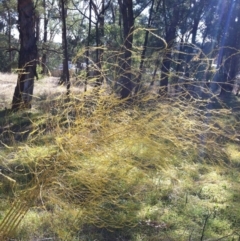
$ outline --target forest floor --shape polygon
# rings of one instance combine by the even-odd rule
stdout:
[[[33,107],[31,111],[22,111],[14,114],[9,111],[17,76],[0,74],[0,101],[0,238],[15,241],[78,241],[211,241],[222,240],[236,241],[240,239],[240,99],[234,96],[218,99],[211,110],[204,108],[208,103],[202,100],[193,102],[180,100],[175,102],[156,99],[151,96],[143,96],[141,102],[127,104],[111,95],[88,92],[83,95],[82,87],[74,87],[70,102],[66,102],[66,86],[58,86],[58,79],[53,77],[45,78],[35,82]]]
[[[56,77],[46,77],[38,80],[35,80],[34,89],[34,94],[33,99],[35,104],[40,100],[46,99],[48,97],[52,97],[52,98],[57,95],[65,94],[66,92],[66,87],[58,84],[60,78]],[[0,109],[9,108],[11,107],[11,101],[13,97],[14,90],[17,82],[17,75],[15,74],[4,74],[0,73],[0,82],[1,86],[0,99]],[[84,89],[80,86],[81,87],[72,86],[72,91],[81,91]]]

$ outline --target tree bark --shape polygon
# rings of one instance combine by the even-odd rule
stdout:
[[[168,92],[168,83],[169,75],[172,59],[171,50],[175,40],[177,29],[177,28],[179,21],[179,14],[180,16],[179,10],[176,6],[174,7],[172,16],[174,16],[174,17],[168,25],[167,20],[167,16],[166,5],[165,0],[163,1],[163,5],[165,24],[166,41],[167,45],[168,45],[163,58],[161,70],[161,74],[160,87],[159,94],[164,94]]]
[[[143,48],[141,55],[141,59],[139,69],[139,73],[138,77],[136,81],[137,82],[135,90],[135,94],[137,94],[142,87],[141,78],[142,80],[142,75],[144,64],[145,59],[146,55],[148,40],[149,32],[150,31],[146,30],[145,37],[144,41]],[[153,11],[154,4],[155,0],[152,0],[151,9],[150,7],[148,23],[147,28],[149,28],[151,27]]]
[[[97,87],[101,86],[102,83],[104,78],[103,79],[102,70],[102,60],[104,51],[103,48],[103,44],[102,39],[104,36],[104,16],[106,8],[108,8],[110,1],[109,2],[105,8],[105,0],[102,0],[101,3],[101,9],[98,11],[97,7],[95,3],[92,3],[96,16],[97,14],[96,33],[96,62],[97,68],[95,71],[96,80],[95,87]]]
[[[91,26],[92,22],[91,23],[92,19],[92,0],[90,0],[89,5],[89,17],[88,30],[88,34],[86,48],[86,74],[84,90],[85,92],[87,91],[87,87],[88,81],[90,74],[90,68],[89,63],[90,51],[89,47],[90,48],[91,29],[92,25]]]
[[[18,67],[18,78],[17,83],[13,97],[12,104],[12,110],[18,110],[24,108],[31,108],[31,104],[32,100],[34,84],[34,78],[36,75],[37,53],[37,47],[36,32],[35,28],[36,24],[35,25],[36,18],[34,5],[33,0],[18,0],[18,5],[19,23],[18,27],[20,35],[20,47]]]
[[[133,88],[133,85],[131,80],[132,76],[131,70],[132,58],[131,60],[132,52],[133,35],[134,27],[133,4],[132,0],[118,0],[122,17],[123,23],[124,46],[124,57],[122,67],[121,65],[122,73],[119,81],[121,86],[120,94],[121,98],[126,98],[130,96]]]
[[[205,5],[206,0],[203,0],[198,2],[195,0],[194,2],[193,15],[193,21],[191,33],[192,35],[191,40],[191,44],[192,44],[188,49],[188,55],[186,61],[186,66],[185,75],[188,79],[190,77],[190,70],[191,66],[190,63],[194,56],[194,54],[193,54],[195,49],[197,33],[199,30],[199,25],[201,21],[202,15],[204,11]],[[194,70],[191,72],[195,72]]]
[[[47,54],[45,48],[47,42],[48,34],[47,30],[48,22],[48,17],[46,5],[46,0],[43,0],[44,17],[44,18],[43,22],[44,21],[43,25],[44,23],[43,30],[43,53],[41,63],[42,68],[42,72],[40,72],[44,75],[48,74],[47,73],[47,69],[46,65],[47,59]]]
[[[235,54],[235,49],[238,49],[239,45],[239,33],[238,22],[236,25],[236,17],[239,22],[240,12],[233,12],[240,8],[235,8],[235,0],[230,0],[230,3],[223,2],[222,8],[226,10],[227,15],[223,17],[223,21],[225,21],[223,32],[221,36],[220,43],[219,51],[217,59],[217,68],[218,70],[213,79],[213,81],[210,86],[212,92],[215,93],[220,86],[221,90],[220,95],[224,95],[232,92],[233,86],[233,80],[238,71],[236,67],[238,64],[238,59]]]
[[[62,81],[60,82],[64,82],[67,83],[67,94],[69,94],[70,90],[70,79],[68,61],[68,57],[67,40],[67,34],[66,23],[67,9],[65,6],[66,2],[65,0],[61,0],[61,8],[62,26],[62,39],[63,57],[63,66]]]

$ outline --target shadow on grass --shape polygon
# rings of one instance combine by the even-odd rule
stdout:
[[[3,109],[5,110],[0,110],[0,146],[9,145],[13,145],[17,142],[21,142],[27,140],[28,136],[32,129],[32,124],[31,120],[33,116],[33,114],[25,111],[15,113],[13,112],[9,109]]]

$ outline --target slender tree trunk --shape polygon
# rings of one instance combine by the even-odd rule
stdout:
[[[90,39],[91,29],[92,13],[92,0],[90,0],[89,7],[89,20],[88,31],[88,35],[86,49],[86,72],[85,85],[84,90],[86,93],[87,89],[87,85],[90,74],[89,62],[90,52],[89,54],[90,50],[89,51],[90,43]]]
[[[70,77],[69,73],[68,58],[67,40],[67,35],[66,22],[67,10],[65,7],[66,2],[65,0],[61,0],[61,6],[62,24],[62,37],[63,55],[63,65],[62,82],[68,83],[67,84],[67,94],[69,94],[70,90]]]
[[[239,54],[236,54],[236,50],[239,50],[240,46],[239,42],[240,40],[239,19],[240,21],[240,12],[239,5],[237,8],[236,1],[232,0],[230,3],[229,10],[229,16],[231,16],[231,18],[227,20],[225,27],[226,32],[228,32],[228,38],[226,35],[226,39],[227,40],[223,41],[224,50],[223,48],[224,62],[223,67],[221,73],[222,71],[222,75],[221,94],[222,96],[228,95],[232,93],[235,80],[234,80],[238,74],[239,72]],[[236,22],[236,19],[238,19],[238,22]],[[228,27],[231,26],[231,28]],[[233,11],[235,10],[236,12]]]
[[[223,34],[220,35],[219,47],[219,51],[217,59],[217,68],[218,70],[214,76],[213,81],[210,86],[212,92],[214,93],[219,89],[217,88],[221,87],[221,91],[220,94],[222,94],[226,93],[222,87],[226,86],[227,85],[222,82],[227,82],[228,80],[227,72],[225,66],[223,66],[224,56],[227,60],[231,55],[230,53],[229,57],[226,51],[228,51],[226,47],[227,46],[229,46],[227,42],[227,37],[229,33],[229,27],[231,23],[231,21],[235,22],[235,19],[232,19],[233,15],[232,16],[233,11],[233,7],[235,2],[234,0],[231,0],[229,5],[227,2],[222,1],[222,6],[220,5],[222,9],[228,8],[228,16],[229,16],[224,24]],[[234,38],[236,37],[234,32]],[[234,47],[236,46],[232,46],[230,47]]]
[[[182,90],[187,86],[184,86],[183,82],[185,82],[184,73],[184,65],[183,65],[185,57],[184,50],[185,52],[184,40],[184,36],[185,35],[181,36],[181,42],[179,44],[179,51],[177,55],[178,55],[177,59],[176,72],[176,76],[173,78],[172,83],[171,89],[173,89],[173,87],[176,91],[180,90]]]
[[[105,0],[102,0],[102,8],[99,18],[99,31],[100,35],[99,44],[100,47],[99,52],[99,57],[98,66],[99,70],[102,70],[102,66],[104,50],[104,44],[103,40],[104,36],[104,26],[105,16],[104,18],[105,12]],[[99,82],[99,85],[102,84],[104,78],[101,72],[101,75],[98,82]]]
[[[168,91],[168,82],[170,69],[171,63],[171,52],[170,48],[166,50],[167,52],[164,57],[162,64],[161,71],[160,89],[160,93],[167,93]]]
[[[192,31],[192,36],[191,41],[192,45],[189,49],[189,50],[186,62],[186,68],[185,75],[188,79],[190,76],[190,64],[189,64],[193,58],[194,55],[193,55],[196,43],[196,39],[197,35],[198,27],[201,20],[201,16],[203,11],[204,11],[204,5],[200,5],[196,12],[195,10],[195,17],[193,21]]]
[[[160,53],[159,53],[156,60],[155,61],[154,71],[153,72],[151,81],[150,86],[153,86],[155,81],[156,81],[157,71],[159,69],[160,65]]]
[[[8,38],[8,50],[10,50],[6,52],[8,52],[8,61],[9,63],[7,67],[7,71],[10,72],[11,72],[12,62],[12,50],[11,52],[12,45],[11,47],[12,37],[11,35],[12,31],[12,15],[11,8],[8,3],[9,2],[5,0],[3,1],[2,2],[4,9],[6,9],[7,13],[7,23],[6,34]]]
[[[179,20],[179,9],[176,7],[174,8],[173,13],[174,18],[171,21],[169,25],[167,22],[167,14],[166,10],[165,3],[166,0],[164,0],[163,3],[164,14],[165,22],[166,42],[168,45],[164,55],[161,69],[161,73],[160,88],[159,93],[161,94],[163,93],[164,94],[168,92],[168,84],[170,69],[172,60],[171,51],[176,35],[177,27]]]
[[[48,17],[46,5],[46,0],[43,0],[44,17],[43,30],[43,52],[41,64],[42,68],[42,74],[46,75],[47,73],[47,68],[46,64],[47,60],[47,54],[45,48],[47,42],[48,34],[47,28],[48,24]]]
[[[31,108],[31,104],[32,100],[34,83],[34,76],[36,76],[37,51],[37,46],[35,26],[36,26],[35,21],[36,21],[35,10],[33,0],[18,0],[18,11],[19,17],[18,21],[19,23],[18,27],[20,35],[20,45],[19,60],[18,67],[19,71],[17,83],[14,94],[12,104],[12,110],[18,110],[24,108]]]
[[[98,14],[96,8],[95,12],[98,16],[98,18],[96,26],[96,60],[97,68],[98,68],[95,72],[95,74],[97,78],[95,86],[97,86],[95,87],[101,86],[102,83],[104,78],[103,79],[102,66],[102,60],[104,51],[103,46],[103,42],[102,40],[104,36],[104,18],[105,10],[109,5],[110,3],[110,0],[109,2],[105,9],[105,1],[106,0],[102,0],[101,7],[101,9]]]
[[[155,59],[155,63],[154,72],[153,72],[151,81],[150,86],[153,86],[155,81],[156,81],[156,79],[157,71],[160,65],[160,60],[161,54],[159,53],[156,60]],[[162,0],[159,0],[156,5],[155,12],[158,12],[162,2]]]
[[[8,46],[9,50],[11,49],[11,42],[12,38],[11,33],[12,28],[11,17],[11,12],[9,8],[8,11]],[[11,72],[12,66],[12,52],[13,51],[9,51],[9,60],[8,72]]]
[[[111,11],[112,15],[111,13],[112,19],[112,23],[115,24],[116,20],[115,12],[114,5],[111,1],[110,5]]]
[[[185,51],[184,44],[184,36],[181,36],[181,40],[179,44],[179,48],[178,52],[179,51],[177,55],[178,55],[177,59],[176,72],[177,75],[184,71],[183,67],[184,57],[185,56],[184,49]]]
[[[141,59],[139,69],[139,73],[138,77],[136,81],[137,83],[135,91],[135,93],[138,93],[142,86],[142,84],[141,82],[143,70],[146,53],[148,40],[149,32],[147,29],[145,36],[145,38],[143,46],[143,50],[141,54]],[[147,28],[150,28],[151,26],[153,12],[153,8],[154,6],[155,0],[152,0],[151,8],[150,9],[148,23]]]
[[[121,85],[121,89],[120,94],[121,98],[126,98],[130,96],[133,88],[133,85],[131,80],[132,76],[131,70],[132,58],[131,60],[132,54],[132,49],[133,37],[134,25],[133,4],[132,0],[118,0],[122,17],[123,21],[123,25],[124,45],[124,54],[123,65],[121,66],[122,70],[122,73],[119,81]]]

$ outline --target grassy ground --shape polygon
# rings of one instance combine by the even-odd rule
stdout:
[[[39,241],[44,240],[120,241],[189,240],[240,240],[240,218],[239,173],[240,163],[238,98],[232,97],[210,110],[204,107],[208,103],[177,100],[173,101],[157,100],[150,96],[143,96],[140,102],[126,103],[105,92],[95,93],[91,91],[84,94],[72,94],[70,103],[65,100],[64,87],[57,87],[57,80],[52,78],[40,80],[35,87],[33,110],[13,114],[5,110],[9,105],[16,80],[14,76],[0,76],[3,85],[0,127],[1,142],[0,157],[0,197],[0,232],[3,238],[9,237],[13,240]]]

